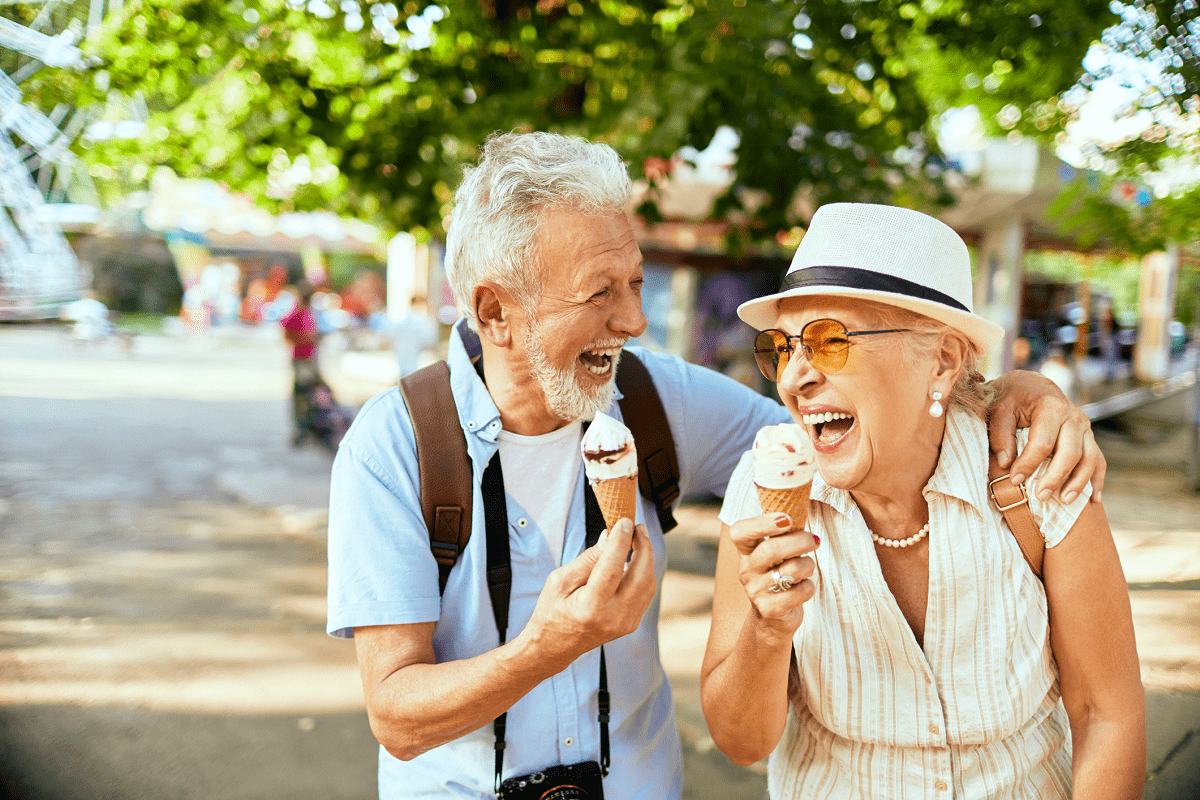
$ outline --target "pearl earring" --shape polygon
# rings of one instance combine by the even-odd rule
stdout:
[[[931,394],[933,401],[932,405],[929,408],[929,413],[932,417],[937,418],[942,416],[944,412],[944,409],[940,401],[943,396],[942,392],[934,390]]]

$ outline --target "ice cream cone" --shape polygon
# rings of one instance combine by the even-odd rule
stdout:
[[[764,513],[780,512],[788,514],[792,521],[792,530],[803,529],[807,522],[808,508],[811,487],[811,483],[806,483],[801,486],[783,489],[770,489],[755,485],[760,505]]]
[[[620,519],[627,518],[636,523],[637,478],[635,474],[595,482],[591,484],[604,518],[607,530],[611,530]]]

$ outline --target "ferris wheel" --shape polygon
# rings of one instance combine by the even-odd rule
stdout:
[[[54,316],[61,303],[80,296],[80,266],[63,232],[64,210],[80,208],[71,201],[82,197],[91,200],[96,194],[85,165],[69,149],[87,124],[88,111],[61,105],[47,115],[24,99],[22,84],[44,69],[68,69],[80,64],[84,56],[77,45],[85,26],[56,0],[11,0],[5,4],[40,9],[27,24],[0,16],[0,136],[0,319]],[[93,0],[87,29],[98,26],[103,11],[102,0]],[[55,23],[62,25],[62,30],[53,31]]]

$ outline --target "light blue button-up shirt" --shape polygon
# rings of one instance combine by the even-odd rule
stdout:
[[[349,638],[357,626],[435,622],[433,645],[438,663],[475,657],[499,645],[486,582],[486,536],[480,484],[485,467],[498,447],[499,411],[470,361],[480,353],[478,340],[461,321],[452,336],[448,357],[452,389],[475,480],[471,538],[439,599],[438,575],[421,509],[418,468],[412,424],[398,389],[389,389],[365,404],[342,443],[333,468],[329,525],[328,632]],[[679,799],[682,789],[682,760],[670,688],[660,663],[657,634],[660,597],[657,593],[636,631],[605,646],[612,706],[610,726],[612,762],[605,793],[614,798]],[[669,356],[631,347],[649,370],[666,412],[676,446],[683,495],[704,492],[722,494],[741,454],[751,446],[758,428],[791,419],[779,404],[722,375]],[[533,689],[508,711],[504,779],[553,765],[599,759],[598,690],[599,654],[596,649]],[[488,725],[404,763],[380,748],[379,786],[381,798],[443,797],[482,798],[493,797],[494,758],[492,725]],[[509,494],[507,508],[513,576],[508,635],[511,640],[529,621],[541,589],[556,563],[543,533]],[[564,562],[583,551],[585,536],[584,476],[581,469],[567,518]],[[636,522],[645,524],[653,544],[660,591],[667,555],[654,506],[640,496]],[[621,420],[616,402],[607,413]]]

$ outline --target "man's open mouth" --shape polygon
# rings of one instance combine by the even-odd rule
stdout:
[[[590,373],[600,377],[608,376],[612,370],[613,364],[621,350],[621,347],[586,350],[581,353],[579,360]]]
[[[802,423],[811,426],[814,433],[814,440],[819,443],[826,444],[834,442],[845,436],[856,422],[853,416],[840,412],[822,412],[824,413],[806,414],[802,415]]]

